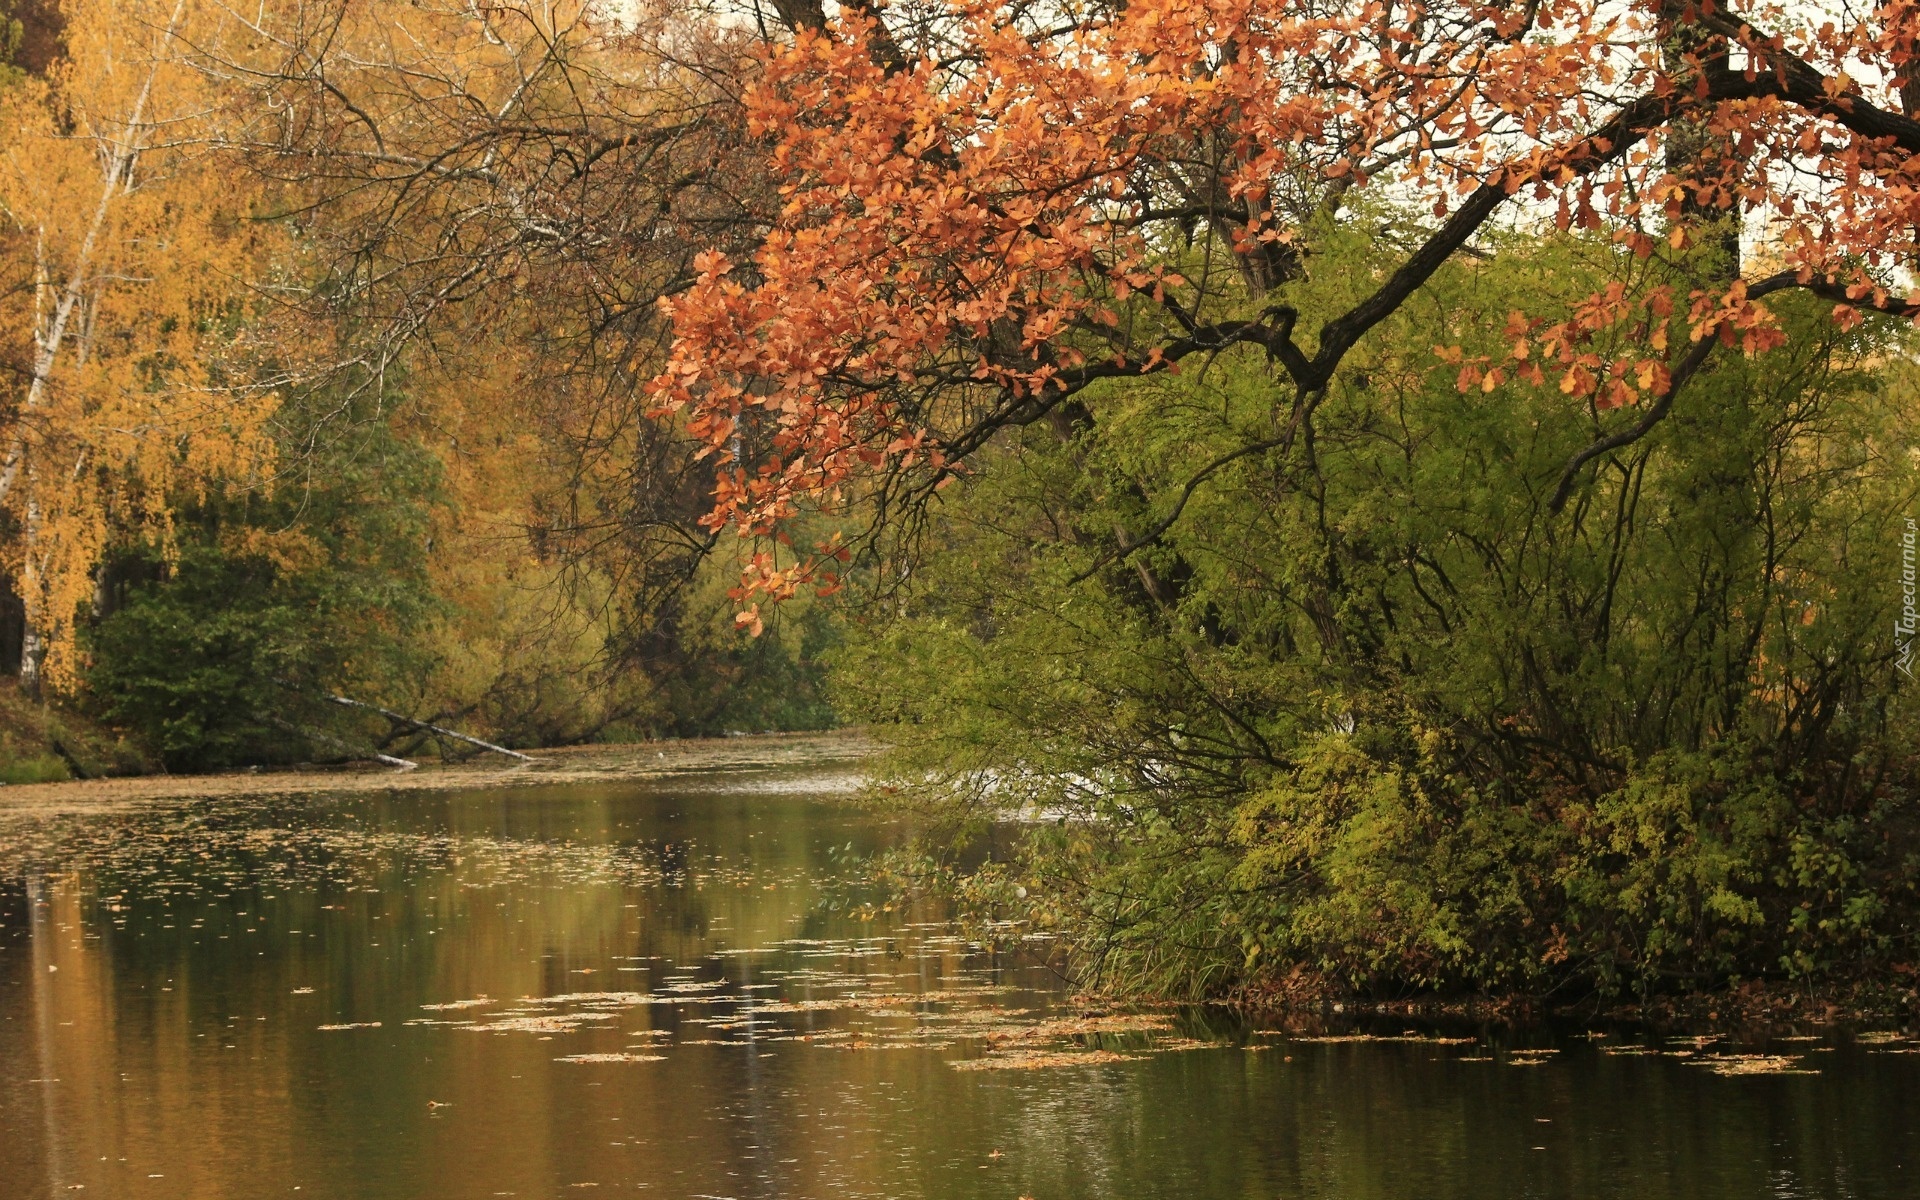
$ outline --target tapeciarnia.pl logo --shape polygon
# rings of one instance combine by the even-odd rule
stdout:
[[[1916,630],[1920,628],[1920,612],[1916,612],[1916,521],[1912,518],[1907,518],[1902,538],[1902,567],[1901,580],[1902,606],[1895,625],[1896,664],[1900,671],[1911,679],[1913,675]]]

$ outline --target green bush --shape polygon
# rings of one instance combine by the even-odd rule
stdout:
[[[1350,991],[1665,989],[1764,975],[1803,977],[1911,961],[1920,861],[1914,701],[1892,658],[1901,533],[1915,496],[1914,376],[1892,327],[1835,332],[1822,302],[1776,298],[1790,348],[1748,360],[1724,351],[1648,436],[1588,466],[1562,512],[1549,503],[1570,455],[1621,420],[1546,387],[1510,383],[1463,393],[1436,346],[1497,355],[1505,346],[1470,342],[1480,314],[1524,293],[1535,311],[1585,295],[1616,269],[1611,250],[1574,241],[1512,248],[1444,275],[1361,350],[1286,451],[1250,452],[1207,473],[1163,538],[1126,560],[1114,557],[1117,534],[1162,520],[1205,466],[1279,433],[1292,398],[1256,354],[1225,354],[1199,370],[1088,393],[1070,443],[1037,425],[1004,445],[936,510],[909,603],[874,604],[837,660],[835,699],[849,715],[891,730],[891,801],[922,813],[940,854],[1013,812],[1039,817],[998,875],[1020,880],[1026,898],[993,889],[993,904],[1067,932],[1090,981],[1194,994],[1267,984],[1299,970]],[[1362,247],[1286,297],[1305,311],[1332,311],[1371,276]]]
[[[288,454],[302,446],[304,474],[267,493],[235,489],[182,505],[175,553],[166,558],[151,546],[128,546],[107,569],[123,585],[116,607],[88,633],[87,701],[103,718],[134,730],[171,769],[201,770],[241,764],[289,762],[372,744],[363,717],[326,702],[328,692],[385,694],[389,681],[424,670],[417,636],[435,609],[423,563],[439,472],[431,457],[374,419],[321,440],[297,410],[289,413]]]

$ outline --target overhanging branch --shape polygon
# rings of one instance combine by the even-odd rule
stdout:
[[[1578,472],[1588,463],[1601,456],[1633,444],[1645,437],[1669,414],[1678,391],[1708,362],[1718,338],[1718,324],[1702,329],[1699,339],[1670,371],[1668,384],[1640,420],[1630,427],[1594,441],[1573,455],[1564,467],[1548,507],[1550,513],[1559,514],[1570,499]],[[1796,272],[1783,272],[1751,284],[1745,292],[1749,300],[1792,289],[1806,290],[1822,297],[1895,316],[1912,317],[1920,308],[1906,297],[1850,298],[1847,287],[1830,279],[1800,280]]]

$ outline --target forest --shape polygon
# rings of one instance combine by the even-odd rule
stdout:
[[[1862,12],[1709,0],[1440,0],[824,1],[820,0],[13,0],[0,35],[0,775],[6,782],[472,753],[436,725],[516,748],[858,726],[883,747],[867,798],[920,833],[873,864],[902,895],[940,894],[984,922],[1046,932],[1090,987],[1180,997],[1673,994],[1765,982],[1806,990],[1909,986],[1920,962],[1920,718],[1912,680],[1919,475],[1920,3],[1888,0]]]

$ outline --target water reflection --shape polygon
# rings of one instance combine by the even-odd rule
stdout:
[[[679,1197],[1328,1197],[1907,1197],[1920,1059],[1910,1042],[1783,1045],[1817,1074],[1726,1077],[1699,1068],[1684,1047],[1637,1055],[1560,1030],[1464,1031],[1474,1041],[1312,1041],[1262,1036],[1224,1015],[1071,1013],[1043,972],[969,948],[922,911],[865,924],[821,906],[837,848],[878,849],[898,833],[833,802],[844,777],[739,771],[663,784],[442,794],[201,801],[136,813],[0,824],[0,1197],[562,1197],[620,1192]],[[1064,1053],[1077,1065],[1035,1070],[955,1070],[956,1062],[1002,1066]]]

